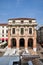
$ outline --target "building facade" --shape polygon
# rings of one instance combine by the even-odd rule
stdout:
[[[36,35],[37,37],[36,32],[36,28],[37,24],[36,19],[28,18],[15,18],[13,19],[9,19],[8,22],[8,46],[9,48],[14,47],[18,49],[21,48],[25,48],[26,49],[30,47],[31,48],[35,51],[36,51]]]
[[[42,45],[43,47],[43,26],[39,27],[39,29],[37,31],[37,39],[38,43]]]
[[[0,24],[0,40],[1,42],[8,41],[8,24],[4,23],[6,24]]]

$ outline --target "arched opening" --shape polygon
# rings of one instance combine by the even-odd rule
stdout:
[[[8,38],[5,39],[8,44]]]
[[[33,39],[29,38],[31,39],[28,39],[28,47],[33,48]]]
[[[16,47],[16,39],[14,38],[11,39],[12,45],[12,47]]]
[[[8,40],[5,41],[8,43]]]
[[[4,42],[4,40],[1,41]]]
[[[20,47],[24,47],[25,42],[24,38],[21,38],[19,42],[20,43]]]
[[[4,42],[4,38],[2,38],[2,42]]]

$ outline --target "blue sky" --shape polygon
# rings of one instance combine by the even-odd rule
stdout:
[[[0,0],[0,23],[7,23],[9,18],[14,18],[19,17],[17,18],[22,17],[22,18],[25,17],[32,18],[36,18],[36,19],[38,23],[39,24],[43,24],[43,0]]]

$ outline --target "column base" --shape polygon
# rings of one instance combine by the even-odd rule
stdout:
[[[11,49],[11,47],[6,48],[9,49]]]
[[[26,53],[28,53],[28,49],[26,47],[25,49]]]
[[[19,48],[16,48],[16,55],[19,55]]]
[[[19,48],[16,48],[16,50],[19,50]]]
[[[36,53],[36,49],[38,48],[33,48],[33,49]]]
[[[11,45],[8,45],[8,48],[11,48]]]

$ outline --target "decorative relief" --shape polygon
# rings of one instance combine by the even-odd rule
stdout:
[[[16,29],[16,31],[19,31],[19,29]]]
[[[28,31],[28,29],[25,29],[25,31]]]

